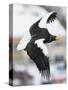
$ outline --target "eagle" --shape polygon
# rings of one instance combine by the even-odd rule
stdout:
[[[54,22],[57,16],[57,14],[54,10],[53,12],[48,13],[46,16],[41,18],[34,23],[30,26],[29,31],[28,33],[24,35],[23,39],[21,39],[17,47],[17,50],[25,50],[30,58],[32,59],[30,60],[34,60],[33,61],[37,67],[42,76],[44,76],[45,78],[45,75],[48,81],[50,78],[50,66],[49,61],[48,50],[46,44],[47,44],[51,42],[55,41],[59,39],[59,36],[53,35],[48,31],[47,25]],[[45,23],[43,23],[44,20]],[[42,22],[42,26],[41,24]],[[45,29],[44,27],[45,25]]]

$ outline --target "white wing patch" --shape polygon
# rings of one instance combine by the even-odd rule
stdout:
[[[20,41],[17,47],[17,49],[18,51],[24,49],[25,49],[26,45],[27,45],[31,38],[31,35],[28,33],[27,35],[26,33]]]
[[[42,28],[47,28],[47,23],[46,23],[50,15],[54,13],[55,12],[51,12],[47,14],[45,14],[47,15],[43,17],[39,24],[39,27]],[[49,24],[49,23],[48,22],[48,24]]]
[[[45,44],[43,43],[44,39],[39,39],[35,41],[35,45],[36,43],[38,47],[42,49],[44,55],[47,56],[48,56],[48,50]]]
[[[49,33],[53,35],[58,35],[65,36],[65,30],[63,26],[61,24],[57,18],[55,19],[54,20],[52,23],[46,23],[48,18],[49,18],[50,15],[54,13],[55,12],[50,12],[52,13],[49,13],[45,16],[43,17],[39,24],[39,27],[42,28],[47,28]]]

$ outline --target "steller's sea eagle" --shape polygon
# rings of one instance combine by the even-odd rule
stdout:
[[[17,47],[17,50],[20,50],[25,49],[23,50],[27,51],[27,53],[32,60],[33,60],[41,74],[41,75],[46,76],[47,79],[49,79],[50,75],[50,67],[49,63],[48,50],[46,45],[44,44],[49,43],[53,41],[57,41],[55,40],[59,39],[59,36],[53,35],[48,31],[47,24],[49,24],[53,22],[56,18],[57,14],[56,12],[52,12],[50,13],[46,16],[41,18],[32,25],[29,30],[29,33],[26,35],[24,37],[20,42]],[[43,25],[47,26],[45,27],[47,28],[43,28]],[[44,23],[42,25],[41,27],[41,23]],[[45,23],[42,22],[44,21]]]

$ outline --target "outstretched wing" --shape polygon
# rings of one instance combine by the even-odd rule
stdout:
[[[27,32],[22,38],[19,43],[17,47],[17,50],[21,50],[26,48],[27,45],[31,38],[31,36],[29,32]]]
[[[43,43],[44,39],[45,38],[36,40],[34,44],[32,46],[30,42],[29,44],[31,45],[30,49],[28,44],[27,46],[27,53],[30,57],[35,63],[39,71],[41,72],[42,76],[46,77],[45,76],[48,78],[49,78],[50,72],[50,68],[48,55],[48,51],[47,46]],[[31,48],[32,52],[30,50]],[[28,50],[28,48],[29,48],[29,49]]]
[[[42,28],[46,28],[51,35],[58,35],[65,36],[65,29],[64,28],[56,17],[57,17],[57,13],[53,11],[53,12],[48,13],[45,17],[43,17],[39,24],[39,27]]]
[[[46,46],[43,42],[45,39],[39,39],[35,41],[35,44],[37,44],[37,48],[39,48],[39,55],[35,58],[35,62],[39,70],[44,77],[46,75],[47,78],[49,78],[50,70],[49,60],[48,55],[48,50]],[[42,51],[41,52],[41,50],[42,50]]]

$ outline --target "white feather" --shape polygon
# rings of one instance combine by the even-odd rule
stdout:
[[[49,24],[47,24],[47,28],[50,34],[58,36],[58,35],[63,36],[65,36],[65,30],[63,26],[61,24],[57,18],[55,21]]]
[[[65,30],[63,26],[61,24],[57,18],[51,23],[47,23],[46,24],[47,20],[52,13],[55,13],[53,12],[52,12],[48,14],[44,17],[42,19],[39,24],[39,27],[42,28],[47,28],[50,34],[54,35],[58,35],[65,36]]]
[[[43,43],[44,39],[39,39],[35,41],[35,45],[36,43],[38,47],[42,49],[43,54],[46,56],[48,56],[48,51],[47,46]]]
[[[48,18],[49,18],[50,15],[54,13],[55,12],[51,12],[47,14],[45,14],[47,15],[43,17],[39,24],[39,27],[43,28],[47,28],[47,23],[46,23]]]
[[[20,41],[17,47],[17,50],[20,50],[25,49],[26,45],[27,45],[31,38],[31,35],[28,33],[26,33]]]

